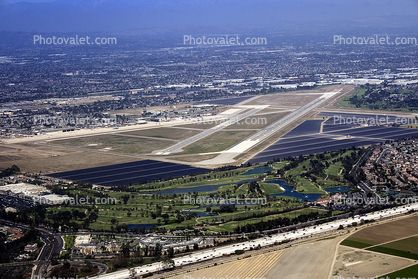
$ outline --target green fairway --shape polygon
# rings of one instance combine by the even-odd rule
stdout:
[[[337,176],[340,174],[343,167],[341,162],[336,162],[336,163],[325,169],[325,173],[330,175]]]

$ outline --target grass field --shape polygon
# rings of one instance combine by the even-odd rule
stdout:
[[[222,131],[211,135],[184,148],[183,154],[191,154],[211,152],[215,152],[222,151],[235,144],[254,133],[256,131]]]
[[[357,89],[352,95],[344,97],[338,101],[335,105],[335,106],[342,107],[354,107],[356,106],[350,103],[349,98],[356,95],[356,96],[361,97],[365,94],[366,90],[367,89]]]
[[[325,173],[331,175],[338,176],[343,168],[342,163],[340,162],[336,162],[336,163],[325,169]]]
[[[343,183],[335,181],[329,180],[317,180],[317,184],[322,186],[324,187],[339,186],[343,185]]]
[[[63,236],[64,242],[65,242],[64,249],[70,249],[74,246],[75,236],[73,235],[66,235],[68,236]]]
[[[418,246],[416,245],[418,242],[418,237],[414,236],[416,237],[412,237],[389,243],[382,245],[369,248],[366,250],[377,252],[393,255],[403,257],[409,258],[413,259],[418,260]]]
[[[189,124],[179,125],[178,125],[174,127],[179,127],[195,129],[201,129],[203,130],[211,128],[219,124],[214,122],[210,123],[210,121],[205,122],[201,121],[203,122],[198,122]]]
[[[360,239],[354,237],[350,237],[341,242],[341,245],[357,248],[361,249],[372,246],[380,243],[377,242],[368,240]]]
[[[88,149],[118,152],[126,154],[143,154],[152,152],[152,151],[165,148],[173,144],[173,142],[163,140],[128,137],[111,134],[112,135],[106,135],[83,137],[52,141],[53,144],[57,144],[63,146],[67,146],[84,148]]]
[[[342,244],[349,246],[352,246],[348,244],[357,245],[351,247],[362,248],[368,247],[370,246],[397,240],[401,238],[410,237],[418,233],[418,216],[411,217],[395,221],[365,228],[357,232],[345,240]],[[375,217],[378,218],[378,215]],[[357,247],[362,246],[364,247]]]
[[[210,154],[200,155],[194,154],[196,155],[184,156],[171,156],[167,158],[178,161],[187,162],[198,162],[206,160],[212,159],[218,156],[218,154]]]
[[[263,191],[264,194],[268,194],[268,195],[281,193],[285,192],[281,189],[280,185],[272,183],[268,183],[260,182],[260,186]]]
[[[120,133],[120,135],[124,135],[125,134],[129,135],[142,136],[171,139],[178,140],[184,140],[201,132],[197,130],[191,130],[174,128],[166,127],[160,127],[162,128],[145,129]]]
[[[416,277],[418,273],[418,265],[414,265],[403,269],[386,275],[381,277],[386,278],[392,279],[399,278],[406,278],[404,279],[411,278],[416,278]]]
[[[402,125],[399,127],[404,128],[416,129],[418,128],[418,124],[411,123],[411,124]]]
[[[233,124],[232,125],[227,127],[227,129],[260,129],[266,126],[271,124],[281,118],[288,114],[290,112],[277,112],[275,113],[258,115],[254,115],[246,118],[237,123]]]
[[[276,162],[272,164],[272,167],[275,169],[280,169],[287,165],[288,163],[288,161],[279,161],[281,162]]]

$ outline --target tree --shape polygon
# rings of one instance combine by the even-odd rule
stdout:
[[[137,272],[135,268],[129,268],[129,274],[130,278],[136,278]]]
[[[173,247],[169,247],[168,252],[168,256],[169,258],[173,258],[174,256],[174,248]]]
[[[154,257],[157,259],[161,257],[162,253],[162,245],[160,243],[156,243],[154,251]]]
[[[89,217],[89,221],[91,222],[95,222],[98,218],[98,216],[95,212],[91,212],[93,213],[90,213]]]
[[[175,264],[174,260],[173,260],[168,257],[164,256],[162,260],[162,263],[163,269],[169,269],[174,267],[175,265]]]

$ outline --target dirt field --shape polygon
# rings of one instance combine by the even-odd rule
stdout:
[[[189,273],[186,275],[179,275],[171,278],[176,279],[181,279],[188,278],[184,276],[190,276],[189,278],[232,278],[278,278],[276,277],[266,277],[265,275],[280,259],[284,252],[282,251],[278,251],[253,257],[224,264],[221,264],[215,267],[207,268],[203,270],[200,270]]]
[[[23,172],[50,173],[93,167],[114,164],[136,161],[142,159],[134,156],[123,156],[110,153],[100,152],[87,152],[83,150],[78,150],[44,145],[28,144],[0,145],[0,167],[4,168],[12,166],[14,164],[18,166]]]
[[[347,244],[345,245],[340,245],[338,249],[338,255],[333,270],[333,275],[339,275],[343,277],[370,277],[381,276],[389,273],[409,266],[415,263],[414,259],[418,258],[418,249],[416,245],[418,239],[416,236],[418,232],[418,216],[407,217],[394,221],[389,221],[382,224],[372,225],[364,228],[353,234],[340,244]]]
[[[173,277],[173,279],[184,279],[186,275],[196,278],[244,278],[258,278],[275,279],[279,278],[294,279],[323,279],[328,278],[332,265],[337,243],[341,241],[341,237],[331,239],[302,244],[292,248],[264,254],[245,259],[195,271]]]
[[[267,278],[305,279],[321,279],[328,278],[332,266],[337,244],[342,238],[337,236],[336,238],[314,242],[301,245],[293,248],[282,256],[282,257],[270,271],[264,276]],[[280,273],[280,277],[276,276]]]
[[[363,242],[366,246],[362,246],[365,247],[371,246],[373,245],[397,240],[398,239],[412,236],[418,233],[418,216],[414,216],[412,217],[403,219],[392,222],[390,222],[376,226],[372,226],[361,230],[357,232],[350,236],[347,240],[350,240],[360,244],[360,246]]]
[[[340,246],[338,249],[338,255],[333,270],[333,275],[338,275],[342,277],[348,277],[352,278],[355,276],[369,278],[386,274],[398,269],[406,267],[414,263],[413,260],[377,253],[353,248],[345,246]]]

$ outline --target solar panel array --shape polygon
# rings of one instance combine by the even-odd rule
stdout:
[[[407,129],[394,127],[378,126],[372,126],[360,127],[357,125],[344,125],[340,124],[334,125],[323,125],[323,133],[311,134],[311,128],[304,122],[275,143],[248,161],[251,163],[263,163],[277,159],[313,154],[347,148],[367,145],[384,142],[387,140],[394,140],[404,138],[418,137],[418,129]],[[306,129],[305,135],[302,130]],[[296,136],[288,136],[289,134]]]
[[[126,185],[152,181],[202,173],[210,171],[209,169],[201,168],[197,168],[186,165],[150,160],[139,161],[105,166],[76,170],[51,174],[48,176],[76,181],[80,181],[105,186],[109,186]]]

